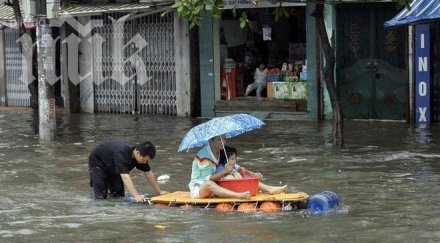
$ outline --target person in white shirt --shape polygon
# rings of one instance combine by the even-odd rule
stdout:
[[[254,82],[248,85],[245,94],[245,96],[248,96],[250,92],[256,89],[256,94],[259,99],[260,99],[262,90],[265,88],[266,84],[266,78],[268,71],[264,63],[261,63],[254,73]]]

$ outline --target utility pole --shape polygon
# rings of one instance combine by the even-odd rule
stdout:
[[[49,24],[49,20],[44,17],[38,19],[37,30],[37,47],[38,69],[38,78],[39,124],[39,138],[42,140],[52,140],[54,139],[56,123],[55,122],[56,115],[55,110],[54,85],[55,78],[52,74],[55,69],[55,63],[50,54],[48,55],[50,48],[57,48],[52,37],[52,30]]]
[[[46,1],[46,15],[37,19],[37,47],[38,69],[38,86],[39,108],[39,136],[40,140],[46,140],[50,141],[54,139],[55,135],[56,122],[56,118],[54,90],[54,84],[56,80],[55,63],[55,56],[53,54],[56,47],[56,42],[52,37],[52,28],[50,25],[49,19],[57,18],[59,5],[59,0]]]

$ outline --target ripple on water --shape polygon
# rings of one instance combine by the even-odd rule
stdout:
[[[35,231],[28,229],[22,229],[15,231],[16,232],[10,230],[6,230],[0,231],[0,236],[1,234],[2,238],[9,238],[14,236],[14,234],[23,235],[31,235],[35,233]]]
[[[63,224],[63,225],[69,228],[78,228],[83,224],[75,223],[67,223]]]
[[[16,234],[25,235],[30,235],[35,233],[35,231],[28,229],[21,229],[17,231],[16,230]]]
[[[11,231],[7,230],[2,230],[4,231],[0,231],[0,234],[2,238],[10,238],[14,236]]]
[[[289,158],[291,159],[287,161],[287,163],[291,163],[303,161],[307,160],[306,158],[298,157],[291,157],[293,158]]]
[[[11,148],[11,145],[8,143],[0,143],[0,148]]]
[[[391,161],[398,160],[407,159],[415,157],[415,154],[407,151],[403,151],[405,152],[396,153],[392,154],[391,155],[384,158],[383,159],[382,161]]]

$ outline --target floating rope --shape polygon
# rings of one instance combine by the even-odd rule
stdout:
[[[208,202],[208,203],[204,208],[204,209],[208,209],[210,205],[210,202]]]
[[[238,202],[237,204],[234,200],[231,211],[233,211],[236,205],[237,207],[239,204]]]
[[[258,206],[258,201],[254,203],[255,207],[256,210]]]

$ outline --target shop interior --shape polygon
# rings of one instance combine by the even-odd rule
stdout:
[[[261,97],[268,99],[307,99],[307,71],[306,48],[306,28],[305,7],[286,7],[289,17],[280,17],[277,22],[273,14],[274,8],[264,8],[242,9],[237,11],[237,16],[244,10],[252,24],[244,29],[241,28],[238,18],[234,16],[232,10],[224,11],[220,23],[220,43],[221,77],[220,87],[222,99],[229,100],[244,96],[248,85],[254,82],[254,73],[262,62],[267,67],[266,84],[261,93]],[[253,90],[248,96],[255,96],[257,90]]]

